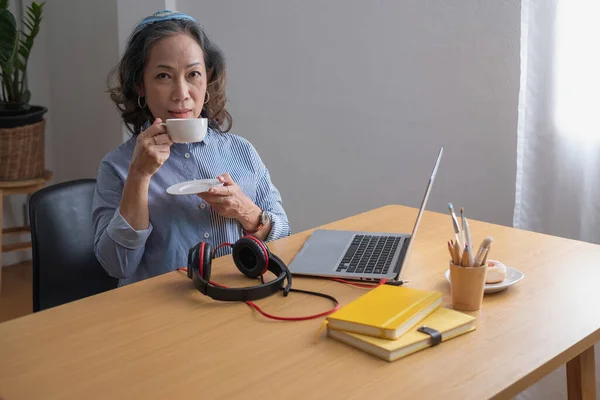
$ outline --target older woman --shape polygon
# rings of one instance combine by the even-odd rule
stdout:
[[[232,119],[226,108],[225,86],[226,72],[224,57],[216,45],[211,42],[199,24],[190,16],[178,12],[164,11],[145,18],[135,27],[122,58],[114,72],[118,77],[118,84],[109,91],[133,137],[104,157],[99,168],[93,208],[96,256],[109,274],[120,279],[120,286],[174,270],[187,264],[188,249],[200,241],[209,242],[213,248],[224,242],[234,242],[244,235],[252,235],[266,242],[291,234],[279,191],[271,181],[269,173],[256,150],[248,141],[230,131]],[[163,122],[171,118],[207,118],[209,127],[203,141],[195,143],[173,143]],[[216,177],[222,184],[198,195],[176,196],[167,193],[167,187],[180,182]],[[216,255],[223,255],[232,250],[223,246]]]

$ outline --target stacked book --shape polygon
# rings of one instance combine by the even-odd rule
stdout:
[[[450,309],[441,306],[442,293],[400,286],[382,285],[371,290],[327,317],[327,332],[328,336],[388,361],[393,361],[468,332],[475,330],[475,320],[473,316]]]

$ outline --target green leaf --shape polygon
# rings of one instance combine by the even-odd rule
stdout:
[[[27,59],[29,55],[29,54],[25,48],[21,46],[20,46],[18,51],[21,56],[25,59]]]
[[[25,18],[33,22],[36,19],[35,14],[36,16],[35,12],[30,9],[29,8],[26,12],[26,14]]]
[[[13,15],[7,9],[0,9],[0,64],[5,64],[10,61],[14,54],[17,41],[17,35],[16,22]]]
[[[9,1],[7,0],[0,0],[0,9],[8,9],[9,5]]]
[[[35,24],[36,24],[35,20],[32,21],[28,19],[26,19],[22,21],[25,26],[31,31],[35,29]]]
[[[10,60],[12,61],[2,65],[1,66],[3,74],[3,82],[7,82],[10,80],[13,73],[13,69],[12,60]]]
[[[27,20],[24,20],[22,21],[25,26],[30,30],[33,30],[34,28],[34,23],[31,22]]]
[[[19,89],[15,87],[15,91],[19,93],[20,100],[25,103],[29,102],[30,94],[25,85],[25,79],[28,60],[34,43],[34,38],[39,34],[42,18],[44,2],[40,4],[33,2],[27,7],[25,17],[22,22],[26,29],[20,33],[24,39],[20,38],[19,43],[18,52],[19,56],[15,57],[15,81],[20,74],[22,78],[19,82],[20,86]]]

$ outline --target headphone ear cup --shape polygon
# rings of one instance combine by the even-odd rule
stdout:
[[[232,255],[235,264],[240,272],[250,278],[257,278],[266,272],[266,268],[270,254],[268,249],[259,239],[255,239],[248,237],[243,237],[236,242],[233,246]]]
[[[199,245],[199,249],[200,253],[199,256],[199,260],[203,264],[198,266],[202,277],[206,282],[210,281],[211,271],[212,253],[212,249],[210,244],[202,241]]]

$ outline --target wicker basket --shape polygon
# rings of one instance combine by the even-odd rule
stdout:
[[[0,128],[0,180],[21,180],[35,178],[42,176],[45,168],[44,157],[44,141],[45,119],[39,122],[14,128]]]

